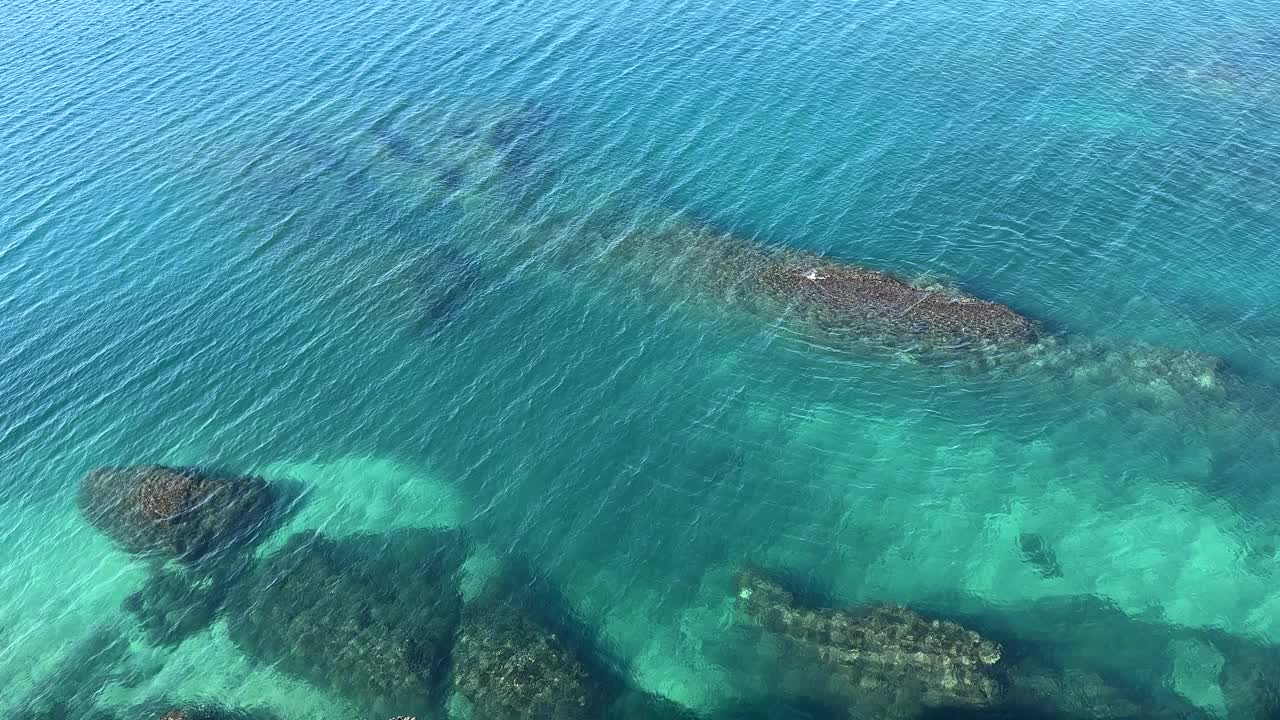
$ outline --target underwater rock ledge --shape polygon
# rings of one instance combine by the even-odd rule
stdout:
[[[738,607],[760,627],[784,639],[799,655],[808,655],[827,672],[833,693],[846,699],[852,707],[894,717],[915,717],[926,708],[986,708],[1001,701],[1004,689],[1000,663],[1004,652],[999,644],[957,624],[925,617],[904,607],[889,605],[868,605],[848,610],[821,609],[799,606],[791,593],[756,569],[743,568],[734,575]]]
[[[1207,719],[1211,716],[1163,687],[1143,687],[1118,677],[1114,669],[1049,657],[1042,639],[1007,633],[987,634],[992,623],[968,617],[962,623],[895,605],[871,603],[845,609],[805,606],[780,582],[751,566],[734,573],[736,603],[748,626],[759,628],[778,648],[766,655],[768,683],[776,676],[797,697],[813,699],[825,705],[848,710],[850,718],[913,718],[930,717],[1015,718],[1032,717],[1044,720]],[[1156,647],[1134,633],[1150,632],[1127,618],[1108,628],[1121,646]],[[1244,678],[1240,681],[1260,687],[1241,688],[1242,702],[1250,707],[1265,706],[1270,696],[1256,678]],[[1260,649],[1233,648],[1247,658],[1245,666],[1268,666]],[[1051,628],[1058,638],[1071,634],[1071,626]],[[1003,617],[1005,608],[993,612]]]

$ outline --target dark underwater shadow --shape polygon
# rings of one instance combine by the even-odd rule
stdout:
[[[428,251],[417,260],[418,267],[414,272],[413,296],[408,301],[413,304],[410,331],[413,335],[425,338],[435,338],[465,314],[477,296],[495,283],[495,279],[487,272],[483,263],[476,255],[451,245],[441,244]]]

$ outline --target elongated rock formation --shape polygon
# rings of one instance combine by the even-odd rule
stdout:
[[[275,511],[276,496],[269,484],[261,478],[222,474],[195,468],[178,468],[156,465],[99,468],[92,471],[81,482],[78,505],[89,522],[129,552],[195,563],[219,552],[245,549],[261,538],[269,528]]]
[[[749,619],[777,637],[801,659],[808,658],[826,674],[833,693],[843,696],[852,708],[889,717],[913,717],[926,708],[981,708],[996,705],[1002,698],[1002,646],[954,623],[927,618],[906,608],[889,605],[871,605],[845,610],[805,608],[797,605],[792,594],[757,570],[743,569],[735,575],[738,607]]]
[[[755,278],[760,289],[779,301],[802,307],[821,325],[868,334],[917,337],[948,342],[972,341],[994,343],[1030,341],[1036,334],[1034,323],[1005,306],[941,288],[921,288],[888,274],[838,262],[823,257],[786,254],[760,268]]]
[[[1027,344],[1041,335],[1038,324],[1006,306],[939,285],[918,283],[812,252],[772,247],[710,226],[683,219],[622,228],[606,225],[582,231],[599,236],[587,245],[607,249],[594,261],[611,274],[688,289],[719,305],[740,308],[757,315],[793,317],[817,329],[849,339],[866,339],[899,346],[908,343],[926,348],[941,346],[1015,346]]]
[[[443,126],[429,112],[411,113],[375,124],[364,152],[376,178],[407,194],[468,209],[487,208],[475,217],[489,228],[501,227],[510,240],[508,262],[515,266],[527,261],[574,273],[585,269],[700,294],[710,302],[773,312],[782,309],[827,330],[855,337],[933,345],[1025,343],[1038,336],[1037,324],[1008,307],[942,286],[921,284],[819,254],[778,248],[688,219],[676,219],[656,208],[639,213],[604,209],[584,215],[570,188],[546,181],[562,164],[547,136],[553,135],[555,113],[536,103],[517,103],[491,109],[483,120]]]

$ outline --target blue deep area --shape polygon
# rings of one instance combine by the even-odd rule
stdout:
[[[264,557],[300,529],[341,537],[407,527],[462,527],[474,545],[463,583],[475,587],[513,556],[553,584],[634,686],[711,717],[819,717],[791,686],[732,662],[746,642],[730,574],[743,565],[771,567],[835,606],[888,601],[967,623],[1142,695],[1164,695],[1211,718],[1264,717],[1268,662],[1280,631],[1280,320],[1274,315],[1280,256],[1280,36],[1273,6],[1260,0],[827,2],[330,0],[101,3],[15,0],[0,15],[0,467],[0,707],[5,717],[84,717],[173,700],[265,708],[282,719],[376,717],[358,698],[245,655],[220,621],[174,645],[150,644],[121,606],[154,564],[126,552],[85,521],[75,499],[81,478],[94,467],[152,463],[217,467],[297,487],[304,501],[258,552]],[[1046,328],[1030,359],[979,365],[909,350],[840,342],[711,291],[718,260],[697,242],[645,242],[671,225],[727,232],[749,247],[805,250],[1005,304]],[[121,652],[99,652],[104,634],[124,638]]]

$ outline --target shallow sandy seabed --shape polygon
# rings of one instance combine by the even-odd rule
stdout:
[[[261,472],[266,478],[301,482],[302,505],[284,527],[263,545],[259,554],[266,554],[282,545],[288,536],[299,531],[311,529],[337,536],[368,532],[382,533],[396,528],[413,527],[456,527],[466,519],[466,502],[457,490],[430,470],[389,458],[372,456],[353,456],[327,461],[282,461],[269,464]]]

